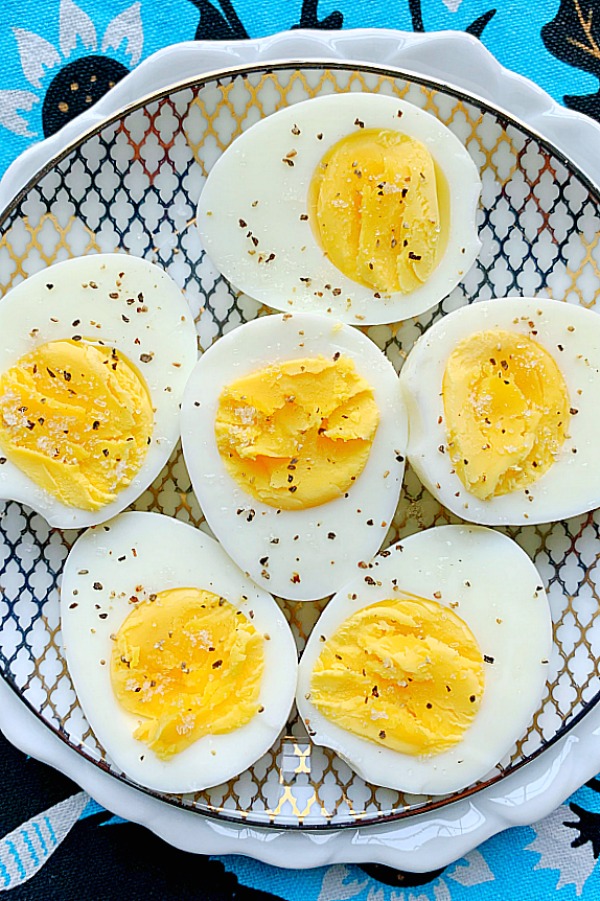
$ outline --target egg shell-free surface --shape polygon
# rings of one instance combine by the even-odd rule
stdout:
[[[237,564],[259,584],[272,593],[293,600],[312,600],[331,594],[352,577],[361,561],[367,561],[377,552],[387,532],[397,504],[402,480],[407,432],[407,421],[394,368],[375,344],[358,330],[314,314],[288,314],[263,317],[231,331],[217,342],[199,359],[186,388],[182,408],[182,440],[185,459],[194,489],[211,529]],[[217,447],[214,430],[219,394],[228,384],[249,373],[281,361],[321,355],[331,360],[336,353],[349,357],[372,388],[381,418],[365,468],[346,494],[323,505],[301,510],[280,510],[256,500],[234,481],[226,470]]]
[[[582,307],[548,299],[512,297],[479,302],[456,310],[438,322],[417,341],[401,371],[400,383],[409,414],[410,430],[408,457],[423,484],[447,508],[466,520],[489,525],[504,524],[521,525],[549,522],[574,516],[600,506],[600,468],[597,461],[600,444],[600,417],[597,410],[600,393],[600,315]],[[467,490],[454,471],[447,447],[442,390],[442,381],[447,359],[458,343],[474,333],[489,329],[504,329],[528,336],[548,351],[559,366],[567,386],[571,408],[578,411],[570,417],[569,435],[552,466],[543,476],[529,486],[527,495],[524,488],[482,501]]]
[[[297,668],[297,649],[289,627],[275,600],[245,577],[214,540],[192,526],[159,514],[128,512],[83,534],[72,549],[64,569],[61,593],[61,628],[67,664],[79,702],[94,733],[112,761],[133,781],[158,791],[181,793],[199,790],[226,781],[251,765],[271,747],[285,723],[295,695]],[[117,701],[110,681],[111,634],[116,634],[133,607],[129,600],[132,595],[144,601],[150,595],[176,587],[198,587],[220,595],[251,618],[255,628],[264,635],[264,672],[258,701],[265,709],[247,724],[227,734],[203,737],[169,760],[160,760],[144,743],[132,737],[140,719],[124,709]]]
[[[133,363],[145,380],[155,413],[152,440],[141,468],[129,485],[120,490],[115,500],[95,512],[69,507],[34,482],[8,459],[0,467],[0,498],[15,500],[29,505],[44,517],[52,527],[81,528],[103,522],[121,511],[139,496],[160,472],[179,438],[179,406],[185,384],[197,358],[197,338],[193,318],[179,287],[162,269],[140,258],[122,254],[103,254],[65,260],[31,276],[11,290],[0,302],[0,374],[14,365],[19,358],[45,343],[79,335],[88,340],[116,348]]]
[[[316,624],[301,659],[298,681],[297,706],[314,742],[333,748],[367,782],[417,794],[447,794],[461,789],[486,776],[524,733],[541,701],[552,644],[552,626],[546,593],[534,564],[516,543],[502,534],[476,526],[444,526],[423,531],[400,541],[374,560],[371,567],[334,596]],[[493,663],[484,663],[485,687],[480,709],[462,741],[449,751],[427,757],[402,754],[350,733],[324,717],[309,701],[311,674],[323,647],[323,637],[328,640],[343,621],[362,608],[390,598],[401,597],[405,591],[446,606],[458,602],[453,611],[468,624],[483,654],[493,658]]]
[[[464,146],[452,132],[432,115],[403,100],[372,94],[351,93],[310,99],[278,111],[257,123],[237,138],[213,166],[200,197],[197,222],[205,249],[220,272],[242,291],[275,309],[326,313],[337,319],[354,323],[376,324],[402,320],[419,314],[442,300],[457,284],[475,260],[480,246],[474,222],[481,188],[478,170]],[[347,277],[329,261],[315,237],[308,216],[308,193],[313,174],[327,150],[345,136],[361,129],[394,129],[423,142],[446,178],[450,191],[450,221],[448,245],[437,267],[425,284],[411,293],[375,297],[378,292]]]

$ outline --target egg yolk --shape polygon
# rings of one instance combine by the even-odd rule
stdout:
[[[246,492],[267,505],[289,510],[313,507],[327,502],[345,493],[360,474],[366,464],[379,421],[379,414],[371,386],[357,373],[352,360],[336,354],[332,360],[321,357],[292,360],[264,368],[232,383],[220,395],[215,425],[217,445],[228,472]]]
[[[540,345],[528,336],[503,330],[489,330],[471,335],[456,346],[446,363],[442,388],[448,449],[456,473],[469,492],[482,499],[503,495],[518,489],[526,489],[552,466],[567,436],[570,417],[570,403],[564,378],[554,358]]]
[[[390,130],[362,129],[338,141],[325,155],[316,170],[309,190],[309,209],[313,227],[322,247],[333,264],[351,279],[384,294],[412,292],[426,282],[438,264],[447,239],[449,217],[447,191],[443,177],[436,167],[430,153],[423,144],[404,134]]]
[[[124,621],[116,636],[111,659],[111,681],[117,699],[126,710],[141,719],[133,737],[147,744],[160,759],[167,759],[184,750],[203,736],[228,733],[248,723],[259,710],[259,694],[264,668],[263,636],[257,631],[244,614],[223,598],[211,592],[195,588],[178,588],[164,591],[137,605]]]
[[[483,658],[476,641],[468,626],[450,609],[430,600],[408,594],[396,599],[383,601],[364,608],[348,618],[324,644],[311,678],[310,697],[313,704],[324,716],[345,730],[400,752],[413,755],[441,753],[460,742],[480,707],[484,690]]]
[[[40,346],[17,361],[15,365],[0,375],[0,448],[2,453],[34,482],[67,506],[94,511],[115,500],[117,493],[131,482],[143,464],[153,429],[153,410],[148,388],[134,366],[116,349],[97,345],[81,340],[58,340]]]

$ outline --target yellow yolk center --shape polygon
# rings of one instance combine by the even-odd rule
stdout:
[[[182,751],[203,736],[228,733],[248,723],[259,710],[259,694],[264,666],[263,638],[242,612],[224,599],[210,592],[194,588],[179,588],[164,591],[134,608],[119,629],[113,649],[111,663],[111,679],[116,698],[126,710],[141,719],[133,737],[146,743],[160,759],[167,759]]]
[[[138,472],[145,458],[153,427],[153,414],[150,396],[143,379],[128,360],[114,349],[81,341],[59,340],[37,347],[0,376],[0,451],[31,479],[65,505],[87,510],[96,510],[113,501],[119,490],[128,485]]]
[[[365,466],[378,425],[379,415],[371,387],[356,371],[352,360],[337,355],[332,361],[321,357],[289,361],[260,370],[230,384],[220,396],[215,425],[216,441],[224,463],[231,476],[252,496],[268,505],[283,509],[301,509],[323,504],[345,493],[360,474]]]
[[[459,742],[475,717],[482,700],[484,688],[483,659],[475,638],[466,624],[451,610],[433,601],[405,594],[401,599],[386,600],[362,609],[347,619],[325,643],[312,675],[310,693],[311,701],[321,713],[343,729],[397,751],[413,755],[441,753]]]
[[[404,134],[387,130],[363,129],[342,139],[329,150],[317,168],[309,191],[309,207],[312,225],[323,248],[332,263],[351,279],[377,291],[389,294],[396,292],[408,293],[420,287],[430,277],[442,255],[448,231],[447,191],[443,177],[437,170],[431,155],[424,145]]]
[[[502,330],[491,330],[475,334],[461,342],[449,357],[443,377],[443,399],[449,453],[457,474],[467,489],[478,498],[486,499],[528,487],[551,467],[565,440],[570,420],[570,403],[564,378],[554,359],[543,347],[527,336]]]

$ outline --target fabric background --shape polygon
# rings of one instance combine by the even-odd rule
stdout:
[[[427,901],[490,901],[503,898],[542,899],[554,892],[559,900],[600,898],[600,781],[593,779],[555,812],[536,826],[510,829],[443,871],[421,875],[404,874],[381,867],[337,866],[302,872],[280,870],[241,857],[203,858],[176,851],[145,830],[110,815],[65,778],[16,751],[0,735],[0,891],[28,901],[66,901],[70,899],[259,899],[274,896],[293,901]],[[143,0],[132,4],[125,0],[30,0],[5,0],[0,28],[0,172],[31,143],[54,132],[154,51],[177,41],[258,37],[296,27],[319,28],[383,27],[419,31],[454,29],[476,34],[503,65],[531,78],[561,103],[600,119],[600,0],[367,0]],[[91,93],[65,105],[66,87],[93,65],[102,75]]]

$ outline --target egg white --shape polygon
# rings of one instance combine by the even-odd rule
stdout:
[[[157,476],[169,457],[179,437],[179,406],[185,384],[197,358],[197,338],[193,318],[179,287],[162,269],[142,259],[123,254],[101,254],[66,260],[30,276],[11,290],[0,302],[0,374],[15,364],[19,358],[45,343],[80,335],[85,339],[117,348],[136,366],[146,381],[154,410],[154,426],[152,439],[142,466],[129,485],[120,490],[115,500],[95,512],[68,506],[34,482],[8,459],[0,467],[0,498],[25,503],[43,516],[51,526],[65,528],[90,526],[107,520],[133,502]]]
[[[235,140],[212,167],[199,200],[197,223],[205,249],[219,271],[239,289],[276,310],[322,312],[345,322],[373,324],[397,321],[418,315],[442,300],[454,288],[473,263],[480,248],[476,227],[476,214],[481,188],[479,173],[466,148],[450,130],[432,115],[405,101],[384,95],[353,93],[325,96],[294,104],[259,121]],[[326,151],[343,137],[362,128],[392,129],[408,134],[425,145],[446,178],[450,193],[450,220],[448,244],[440,262],[426,283],[413,292],[376,297],[376,290],[362,285],[347,277],[330,262],[317,241],[307,217],[308,190],[315,171]],[[283,161],[291,151],[296,151],[292,166]]]
[[[291,314],[262,317],[227,333],[200,358],[187,385],[182,406],[182,440],[185,459],[195,493],[211,528],[235,563],[268,591],[291,600],[313,600],[332,593],[351,577],[360,562],[369,560],[382,544],[397,505],[404,468],[407,422],[395,371],[383,353],[362,332],[315,314]],[[299,510],[280,510],[254,499],[228,474],[216,444],[214,425],[220,392],[231,382],[261,368],[281,361],[321,355],[330,360],[336,352],[350,358],[372,388],[381,417],[366,465],[346,495],[316,507]]]
[[[86,531],[72,548],[63,571],[61,594],[61,629],[66,662],[81,707],[95,735],[114,764],[131,780],[154,790],[172,793],[195,791],[227,781],[251,765],[272,746],[287,719],[296,689],[297,650],[290,628],[275,601],[242,574],[213,539],[181,521],[154,513],[126,512],[105,524]],[[252,623],[264,636],[264,672],[258,700],[265,710],[243,726],[225,735],[205,736],[169,760],[161,760],[144,743],[132,737],[139,718],[125,710],[116,700],[110,680],[111,634],[116,633],[133,608],[128,599],[133,595],[145,600],[151,594],[177,587],[197,587],[221,595],[247,616],[253,611]]]
[[[600,315],[585,308],[548,299],[512,297],[479,302],[456,310],[431,327],[414,345],[401,371],[400,383],[409,414],[410,430],[408,458],[424,485],[444,506],[466,520],[490,525],[503,524],[521,525],[549,522],[581,514],[600,505],[600,468],[597,463],[600,444],[600,419],[597,406],[600,395]],[[568,437],[551,468],[528,488],[485,500],[481,500],[467,490],[454,471],[447,449],[442,390],[443,376],[448,357],[459,343],[473,333],[489,329],[503,329],[528,336],[545,348],[556,361],[566,382],[571,406],[578,412],[571,416]]]
[[[367,572],[351,581],[331,600],[315,626],[301,659],[298,679],[297,706],[314,743],[332,748],[367,782],[415,794],[444,794],[457,791],[485,777],[525,732],[541,702],[552,643],[552,624],[546,595],[539,574],[523,550],[508,537],[489,529],[473,526],[444,526],[425,530],[400,541],[374,560]],[[493,663],[485,663],[485,689],[480,709],[461,742],[451,749],[431,756],[403,754],[347,732],[323,716],[310,701],[310,678],[324,643],[347,618],[363,608],[386,599],[400,596],[403,591],[446,605],[459,602],[453,611],[469,625],[482,653],[493,659]]]

